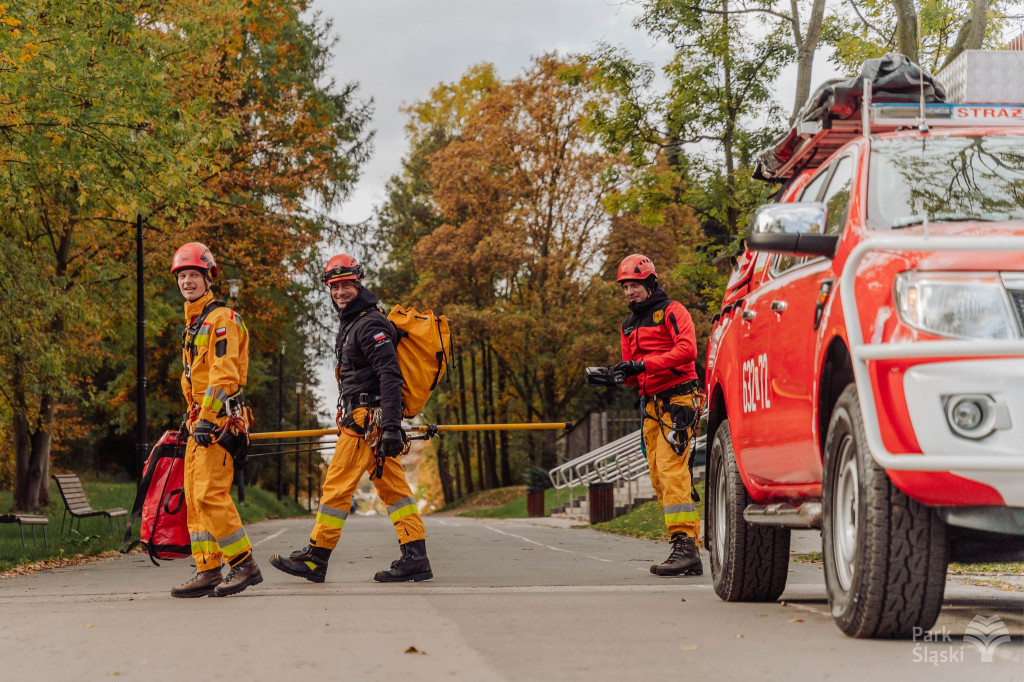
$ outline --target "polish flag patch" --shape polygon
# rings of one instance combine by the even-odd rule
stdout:
[[[227,331],[226,327],[220,327],[222,328],[217,328],[215,331],[215,336],[219,338],[226,335],[226,331]]]
[[[378,342],[382,341],[386,338],[386,334],[384,332],[380,332],[373,337],[374,341]]]

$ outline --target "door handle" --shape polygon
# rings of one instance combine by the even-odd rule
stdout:
[[[787,303],[784,301],[776,301],[771,301],[770,308],[772,311],[782,313],[787,307]]]
[[[741,318],[745,320],[753,320],[756,316],[756,312],[751,310],[744,310],[741,314]]]

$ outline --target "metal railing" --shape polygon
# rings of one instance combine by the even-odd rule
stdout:
[[[641,430],[638,429],[620,438],[588,452],[558,466],[549,471],[549,478],[556,490],[569,489],[569,507],[574,503],[573,488],[580,486],[588,486],[594,483],[630,483],[649,473],[646,456],[642,449]],[[691,455],[695,457],[705,449],[706,435],[699,435],[691,447]],[[630,487],[630,499],[634,496]]]

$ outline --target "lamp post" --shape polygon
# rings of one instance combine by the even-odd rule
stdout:
[[[299,491],[299,442],[296,440],[295,463],[294,479],[295,491],[295,502],[298,503]],[[296,394],[296,430],[301,430],[300,419],[300,408],[303,385],[300,381],[295,384]]]
[[[147,427],[147,414],[145,341],[144,271],[142,217],[140,212],[136,220],[136,230],[137,262],[136,274],[137,304],[137,337],[136,341],[137,369],[137,430],[136,478],[141,481],[143,468],[148,450]]]
[[[278,431],[283,431],[283,362],[286,349],[286,344],[282,340],[279,353],[278,374],[278,422],[277,427]],[[277,458],[277,498],[280,502],[283,496],[283,454],[279,443]]]

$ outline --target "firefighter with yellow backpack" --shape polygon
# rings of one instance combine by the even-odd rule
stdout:
[[[378,571],[373,578],[379,582],[423,581],[433,577],[425,546],[425,528],[398,457],[406,451],[408,442],[401,425],[402,418],[415,416],[443,371],[447,345],[447,323],[442,316],[444,341],[438,354],[436,367],[400,366],[400,354],[396,352],[403,315],[411,323],[436,323],[437,317],[412,315],[399,307],[390,315],[399,321],[397,328],[380,309],[376,295],[359,282],[366,276],[361,265],[351,255],[339,254],[328,261],[321,281],[330,289],[331,300],[341,319],[335,347],[339,388],[338,439],[326,476],[316,520],[307,546],[286,557],[274,554],[269,563],[279,570],[318,583],[324,582],[331,553],[336,547],[351,506],[352,496],[364,471],[368,472],[392,520],[402,552],[389,569]],[[435,373],[431,384],[424,384],[423,371]],[[416,343],[414,338],[405,338],[402,343]],[[403,378],[403,371],[411,378],[407,383]],[[411,384],[418,395],[408,393]]]

